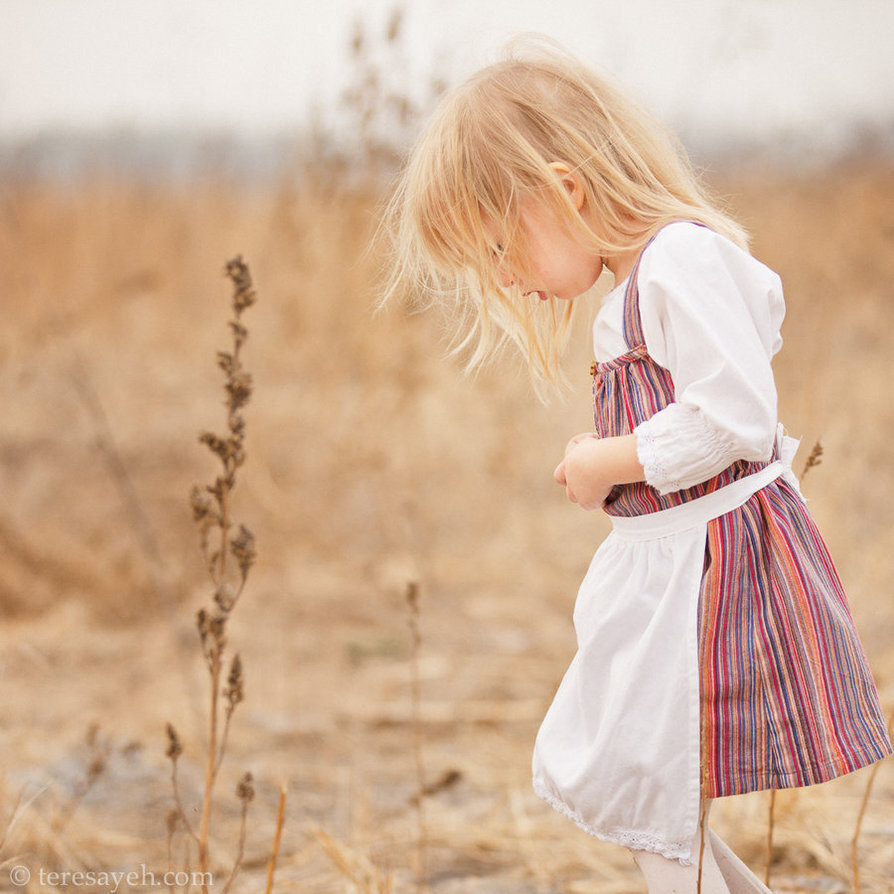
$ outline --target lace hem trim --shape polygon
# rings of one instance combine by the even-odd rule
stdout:
[[[555,810],[572,821],[585,832],[603,841],[619,845],[632,850],[642,850],[658,854],[666,858],[679,861],[681,865],[687,866],[692,865],[691,838],[684,841],[669,841],[658,834],[628,830],[613,830],[609,832],[594,828],[581,815],[553,793],[541,782],[535,779],[533,783],[535,794],[550,805]]]

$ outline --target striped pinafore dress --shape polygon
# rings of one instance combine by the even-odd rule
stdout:
[[[573,612],[578,649],[538,733],[532,760],[535,792],[590,833],[608,841],[689,862],[699,820],[701,791],[707,798],[820,783],[880,760],[892,751],[877,694],[836,570],[792,476],[791,460],[797,445],[780,427],[770,463],[738,462],[698,486],[663,495],[643,482],[616,486],[605,504],[614,528],[599,548],[582,583]],[[645,346],[638,307],[637,262],[624,295],[624,335],[629,351],[609,362],[593,364],[596,432],[602,437],[625,435],[675,399],[671,375],[651,359]]]

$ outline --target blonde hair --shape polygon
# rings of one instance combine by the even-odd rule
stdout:
[[[526,270],[526,235],[520,221],[520,200],[533,194],[545,201],[565,227],[596,254],[606,258],[644,244],[663,224],[682,219],[701,222],[745,247],[746,233],[717,206],[698,179],[686,155],[674,138],[608,81],[566,53],[540,42],[532,47],[513,47],[507,58],[478,72],[444,98],[413,149],[386,211],[385,225],[392,238],[392,266],[385,299],[406,288],[413,297],[452,297],[461,316],[455,350],[471,349],[466,367],[477,368],[505,339],[514,342],[525,354],[535,383],[557,382],[575,302],[525,300],[516,286],[502,287],[497,275],[500,262],[513,271]],[[552,164],[558,162],[570,168],[583,188],[590,226],[578,211]],[[502,245],[494,245],[494,230],[499,232]]]

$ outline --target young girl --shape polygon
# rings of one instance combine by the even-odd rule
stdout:
[[[402,287],[460,299],[473,309],[471,364],[484,360],[494,342],[507,337],[523,349],[537,381],[555,381],[572,308],[607,268],[617,284],[603,300],[594,324],[595,431],[572,437],[554,474],[572,502],[608,513],[614,528],[593,559],[573,609],[578,649],[536,738],[533,765],[535,791],[588,832],[631,849],[653,892],[738,892],[767,890],[712,833],[704,833],[703,805],[720,796],[821,783],[884,758],[891,749],[875,688],[835,569],[790,471],[795,444],[777,423],[772,357],[780,349],[783,300],[779,277],[748,254],[743,230],[711,202],[669,136],[603,79],[559,51],[539,49],[486,68],[446,97],[415,148],[389,209],[395,237],[395,264],[390,293]]]

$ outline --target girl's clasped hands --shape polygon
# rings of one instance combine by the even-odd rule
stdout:
[[[586,510],[601,508],[614,486],[614,482],[608,481],[599,473],[599,457],[600,453],[598,435],[593,432],[585,432],[573,436],[567,443],[563,459],[555,469],[554,476],[557,483],[565,487],[566,494],[569,500]]]

